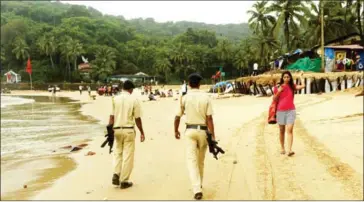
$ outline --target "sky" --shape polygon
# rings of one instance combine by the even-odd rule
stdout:
[[[154,18],[155,22],[180,21],[184,21],[201,22],[209,24],[217,24],[240,23],[247,22],[250,16],[246,12],[251,9],[255,1],[60,1],[65,3],[90,6],[98,10],[104,14],[115,15],[123,15],[126,19],[141,18]]]

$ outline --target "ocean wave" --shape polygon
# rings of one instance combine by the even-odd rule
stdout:
[[[1,108],[3,108],[7,106],[14,105],[18,105],[32,103],[36,101],[32,99],[23,98],[19,97],[7,96],[1,96]]]

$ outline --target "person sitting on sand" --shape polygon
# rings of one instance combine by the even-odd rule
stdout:
[[[164,91],[161,91],[160,96],[162,98],[166,98],[166,95]]]
[[[153,93],[151,91],[148,97],[149,99],[149,101],[156,101],[156,99]]]
[[[282,73],[280,81],[280,86],[274,88],[274,95],[273,99],[278,100],[276,116],[280,131],[281,154],[285,154],[286,153],[284,144],[285,140],[285,130],[288,134],[288,156],[291,156],[295,154],[292,150],[293,138],[293,130],[294,124],[296,117],[296,112],[294,102],[294,97],[295,91],[305,88],[303,77],[302,79],[303,73],[302,71],[300,77],[302,85],[295,85],[293,82],[293,78],[289,70]]]
[[[173,93],[172,89],[169,89],[168,92],[168,97],[173,97]]]

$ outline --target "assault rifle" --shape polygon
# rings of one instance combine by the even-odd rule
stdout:
[[[216,145],[219,143],[215,141],[212,139],[212,135],[208,130],[206,131],[208,144],[209,148],[209,152],[213,154],[215,159],[218,160],[217,155],[220,153],[224,154],[226,152],[223,149]]]
[[[114,141],[114,135],[113,124],[108,124],[106,128],[107,128],[107,134],[105,135],[106,139],[103,143],[102,142],[101,148],[105,147],[106,144],[110,145],[109,146],[109,153],[113,152],[112,151],[112,149]]]

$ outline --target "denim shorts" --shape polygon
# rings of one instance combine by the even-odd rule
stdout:
[[[288,110],[286,111],[277,111],[276,116],[277,121],[278,125],[290,125],[294,124],[296,117],[296,110]]]

